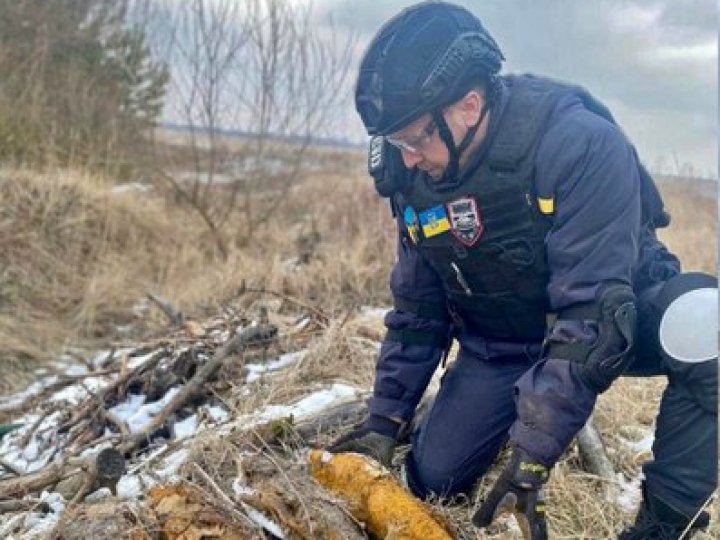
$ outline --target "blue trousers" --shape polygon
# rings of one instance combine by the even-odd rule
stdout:
[[[468,491],[490,466],[508,437],[508,431],[516,417],[514,383],[540,358],[540,345],[527,346],[521,351],[492,351],[492,344],[475,342],[463,339],[457,359],[443,375],[440,389],[428,414],[411,438],[412,446],[406,461],[408,482],[412,491],[421,498],[432,493],[449,496]],[[640,321],[638,353],[625,375],[632,376],[666,375],[668,381],[660,407],[653,448],[654,460],[645,464],[643,469],[647,491],[683,513],[692,515],[715,489],[717,474],[717,361],[689,364],[670,359],[658,352],[656,339],[659,316],[654,300],[661,293],[662,283],[638,295],[638,313]]]

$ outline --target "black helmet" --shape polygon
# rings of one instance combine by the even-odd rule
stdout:
[[[494,40],[475,16],[463,7],[444,2],[428,1],[407,8],[385,24],[371,42],[362,60],[355,95],[356,107],[369,135],[383,135],[396,131],[427,112],[438,109],[461,98],[478,80],[490,80],[499,72],[504,56]]]

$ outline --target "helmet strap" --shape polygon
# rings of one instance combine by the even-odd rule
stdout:
[[[489,102],[486,101],[483,105],[478,120],[468,130],[459,145],[455,144],[452,134],[440,109],[433,109],[432,116],[434,121],[438,127],[439,134],[449,151],[449,161],[442,178],[441,177],[440,182],[458,180],[459,166],[460,158],[471,143],[484,119],[489,109]]]

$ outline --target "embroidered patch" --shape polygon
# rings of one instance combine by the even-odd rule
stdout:
[[[412,241],[417,244],[419,240],[419,226],[418,217],[415,211],[411,206],[408,206],[404,209],[403,216],[407,231]]]
[[[438,205],[420,212],[419,217],[420,222],[424,236],[427,238],[440,234],[450,229],[450,226],[445,209],[442,205]]]
[[[548,198],[544,198],[538,197],[538,205],[541,213],[546,214],[554,214],[554,198],[552,197]]]
[[[448,212],[450,216],[451,232],[459,241],[468,246],[474,245],[480,237],[483,231],[483,227],[479,211],[476,200],[472,196],[467,196],[447,203]]]

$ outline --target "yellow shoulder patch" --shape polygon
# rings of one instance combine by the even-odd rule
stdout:
[[[554,197],[546,198],[538,197],[538,202],[541,213],[546,214],[554,214]]]

